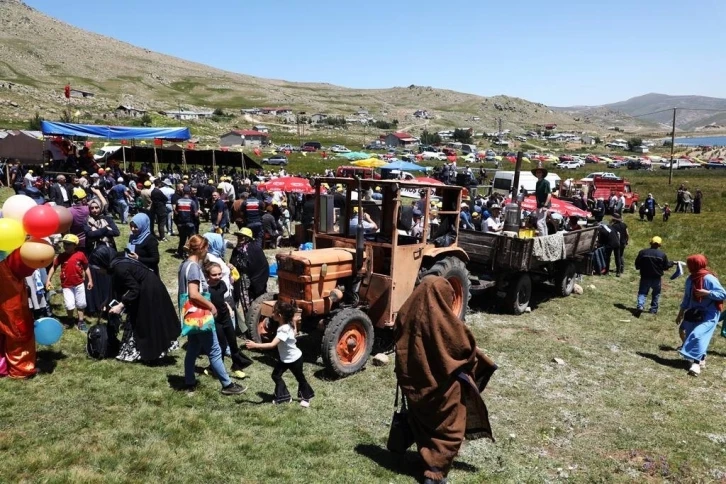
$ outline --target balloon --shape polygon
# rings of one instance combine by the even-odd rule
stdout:
[[[53,245],[43,239],[32,238],[20,246],[20,255],[21,259],[26,266],[35,269],[46,267],[52,262],[55,256],[55,250]]]
[[[37,206],[37,203],[31,198],[25,195],[13,195],[6,200],[2,207],[3,217],[18,220],[16,221],[22,222],[24,216],[27,211],[33,207]]]
[[[34,324],[34,330],[36,342],[42,345],[51,345],[59,341],[63,332],[63,325],[56,319],[47,317],[36,320]]]
[[[23,219],[23,226],[25,230],[29,235],[40,238],[49,236],[57,232],[59,226],[60,220],[59,214],[50,205],[37,205],[27,211]]]
[[[22,225],[19,221],[11,218],[0,219],[0,250],[11,252],[22,245],[25,240],[26,235]]]
[[[61,206],[53,207],[54,211],[58,214],[59,220],[58,229],[58,233],[64,234],[69,231],[73,221],[72,215],[69,209],[65,207]]]

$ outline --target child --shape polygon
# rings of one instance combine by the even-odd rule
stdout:
[[[671,212],[671,210],[669,206],[669,203],[665,203],[663,209],[663,221],[666,222],[667,222],[670,216]]]
[[[247,341],[247,348],[252,349],[268,350],[277,347],[279,352],[280,358],[273,371],[272,378],[275,383],[274,403],[278,404],[293,401],[291,396],[281,375],[289,368],[298,382],[298,396],[302,407],[310,407],[310,401],[314,396],[314,392],[305,378],[303,371],[303,365],[302,352],[297,348],[293,320],[296,310],[293,305],[279,300],[274,306],[272,318],[278,325],[276,336],[270,343],[256,343],[252,341]]]
[[[235,330],[232,321],[230,308],[225,299],[228,289],[226,283],[223,279],[223,273],[221,265],[216,262],[207,262],[204,267],[207,278],[211,300],[217,310],[217,314],[215,317],[215,324],[218,341],[224,357],[224,350],[229,346],[232,361],[231,376],[241,379],[245,379],[246,375],[242,370],[252,364],[252,361],[243,354],[237,344]]]
[[[51,290],[52,286],[51,281],[57,267],[61,266],[60,280],[66,309],[68,313],[68,319],[72,318],[72,311],[77,308],[78,318],[78,329],[85,332],[89,329],[84,321],[84,310],[86,306],[86,297],[84,285],[84,274],[87,281],[87,287],[89,291],[93,289],[93,282],[87,258],[83,252],[77,250],[79,240],[77,236],[72,234],[67,234],[62,238],[63,252],[56,257],[47,277],[46,290]],[[69,326],[72,326],[72,322],[68,322]]]

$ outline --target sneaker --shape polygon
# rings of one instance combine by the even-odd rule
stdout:
[[[230,376],[231,376],[238,379],[243,379],[247,377],[246,373],[240,370],[233,370],[230,372]]]
[[[88,329],[88,325],[83,321],[79,321],[77,326],[78,330],[83,331],[81,332],[87,333],[89,328]]]
[[[310,407],[310,403],[308,400],[304,400],[304,399],[300,401],[300,406],[304,408],[308,408]]]
[[[699,363],[694,362],[691,366],[688,372],[689,375],[693,376],[697,376],[699,375],[701,371],[701,367]]]
[[[706,367],[706,360],[704,359],[705,360],[701,360],[699,363],[700,368],[702,369]]]
[[[235,395],[239,395],[243,393],[247,390],[247,387],[239,385],[233,382],[226,387],[222,387],[221,394],[229,396]]]

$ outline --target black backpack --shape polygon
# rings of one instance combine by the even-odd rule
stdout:
[[[118,353],[120,348],[120,344],[117,337],[118,330],[116,325],[110,321],[106,324],[98,323],[90,328],[87,335],[87,353],[91,358],[98,359],[114,358]]]

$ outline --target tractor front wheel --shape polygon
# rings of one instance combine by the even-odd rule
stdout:
[[[272,293],[265,293],[252,302],[246,316],[246,323],[251,333],[252,339],[258,343],[267,343],[274,339],[276,332],[276,324],[272,319],[262,315],[261,310],[262,306],[265,302],[274,300],[276,296]]]
[[[333,317],[326,327],[322,341],[322,356],[326,369],[335,376],[344,377],[357,372],[363,368],[371,353],[374,340],[374,328],[370,319],[363,311],[356,309],[344,309]]]

